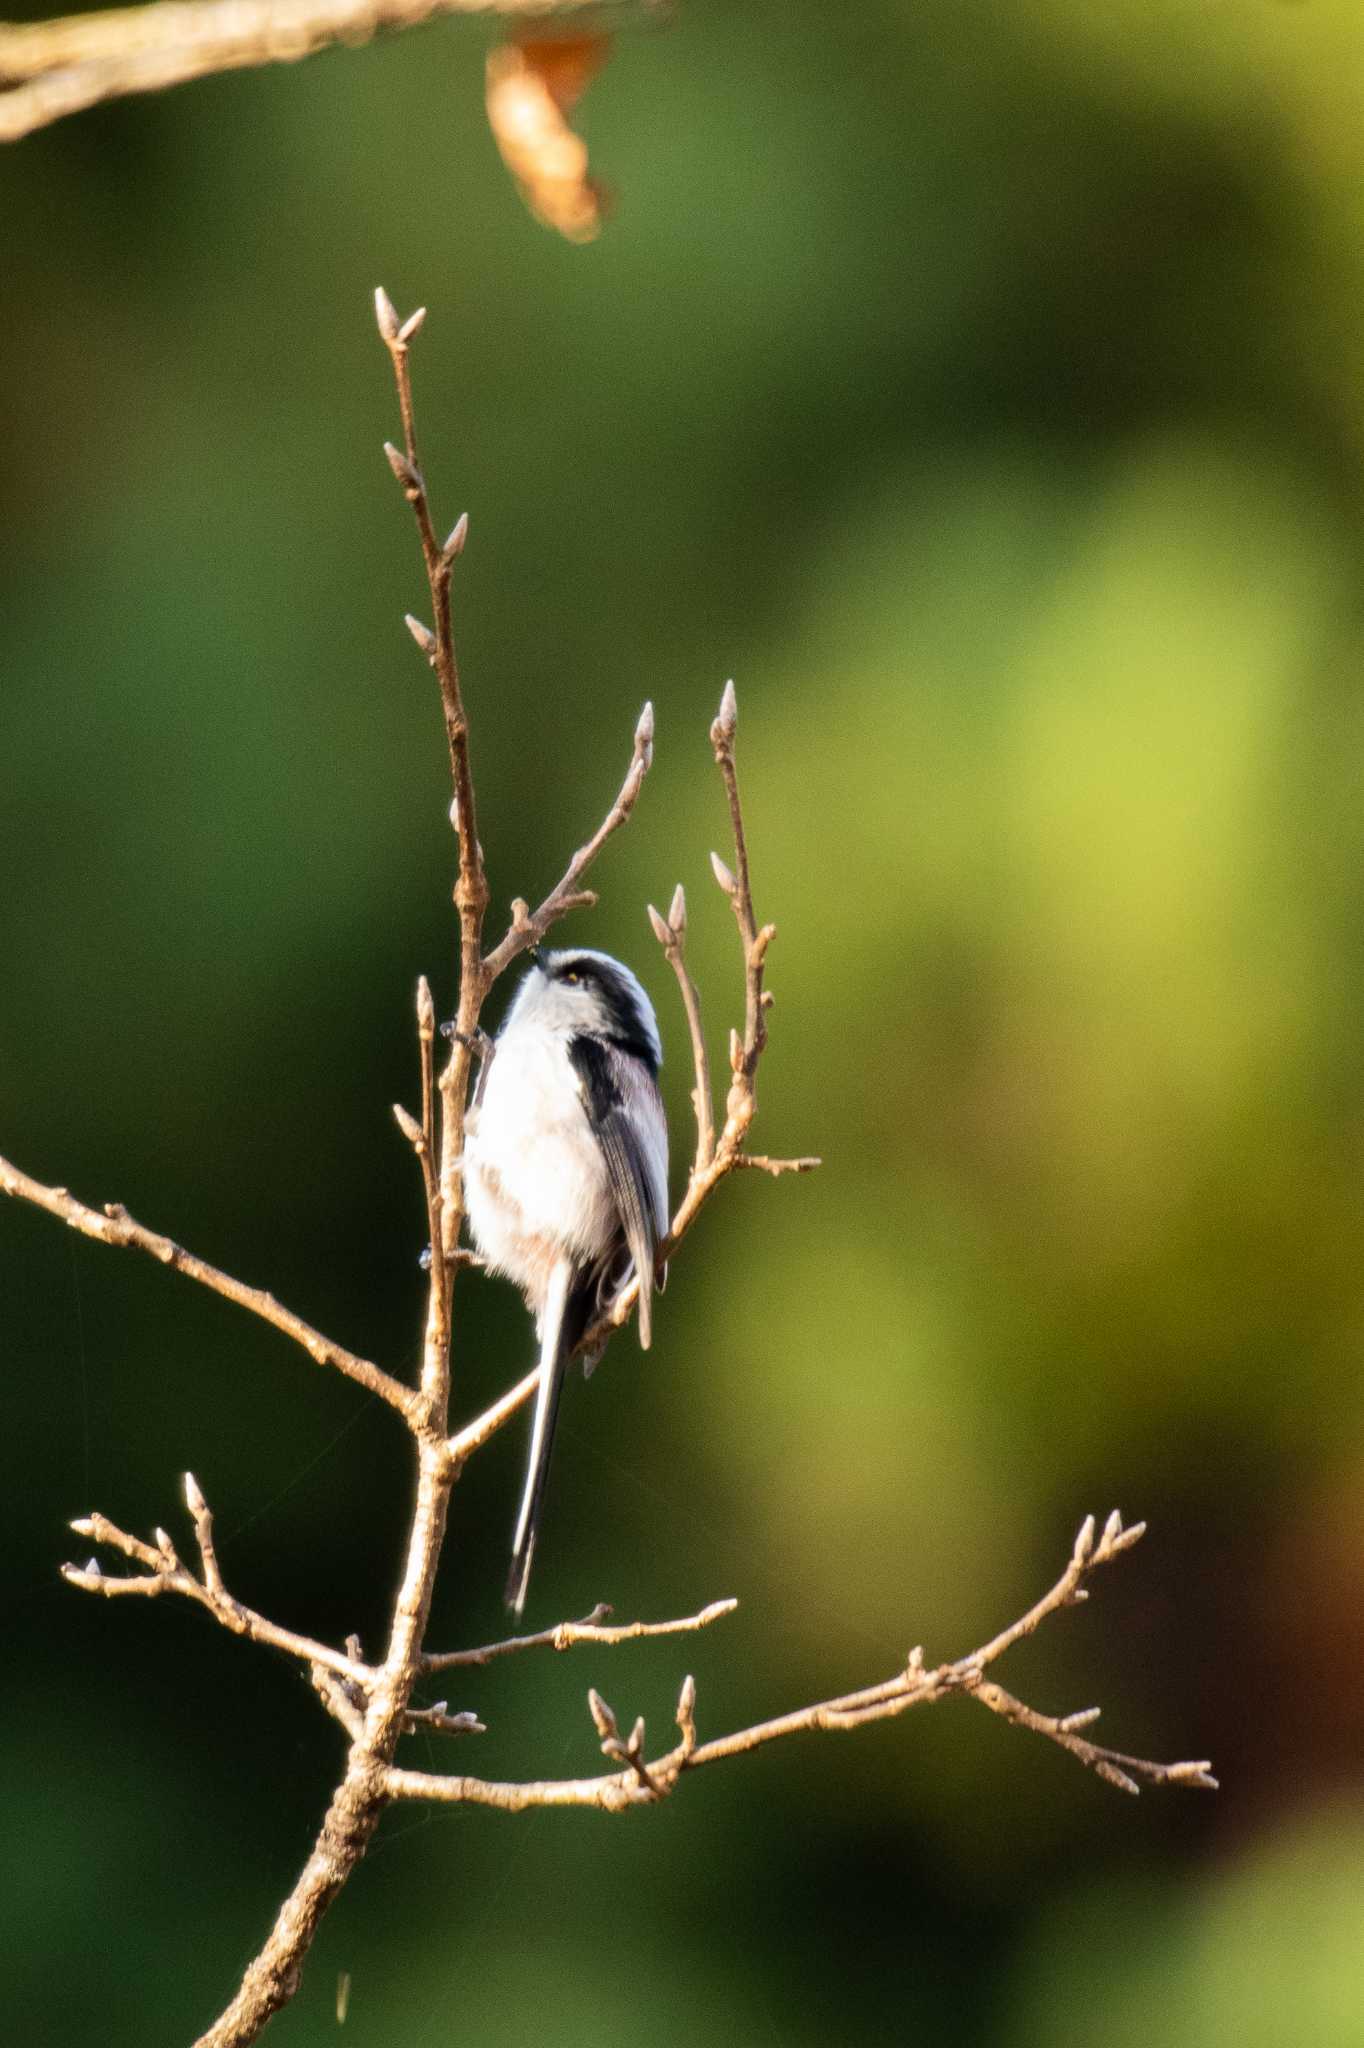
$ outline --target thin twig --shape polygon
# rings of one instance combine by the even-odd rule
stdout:
[[[486,1665],[496,1659],[523,1651],[547,1647],[559,1652],[582,1644],[615,1645],[644,1638],[694,1632],[737,1610],[738,1601],[731,1598],[714,1601],[694,1615],[682,1619],[651,1623],[639,1621],[615,1626],[604,1625],[612,1610],[608,1605],[600,1605],[581,1622],[565,1622],[536,1633],[515,1637],[472,1649],[423,1655],[422,1670],[430,1675],[457,1667]]]
[[[345,1730],[353,1742],[359,1742],[363,1735],[364,1721],[362,1698],[357,1689],[323,1666],[314,1663],[310,1668],[309,1676],[315,1692],[326,1710]]]
[[[755,1170],[763,1172],[775,1178],[790,1173],[803,1174],[814,1170],[822,1164],[822,1159],[816,1156],[802,1156],[790,1158],[775,1158],[740,1151],[731,1162],[732,1170]]]
[[[384,450],[416,520],[433,614],[434,631],[409,616],[409,630],[437,677],[443,711],[453,795],[451,816],[458,843],[458,874],[453,896],[460,924],[459,997],[450,1057],[438,1083],[442,1108],[439,1172],[441,1235],[432,1246],[432,1289],[443,1292],[442,1316],[429,1315],[422,1388],[439,1405],[439,1381],[448,1374],[448,1345],[443,1361],[431,1339],[439,1322],[448,1323],[456,1252],[463,1219],[463,1195],[460,1171],[473,1039],[489,983],[482,964],[482,927],[490,895],[478,831],[468,727],[452,626],[451,591],[453,568],[467,541],[468,515],[461,515],[443,542],[438,540],[419,455],[410,377],[410,345],[425,319],[424,307],[401,320],[382,286],[375,293],[375,318],[393,369],[403,435],[402,451],[387,443]]]
[[[973,1688],[972,1697],[1011,1723],[1050,1739],[1111,1785],[1134,1796],[1141,1790],[1137,1778],[1158,1786],[1182,1786],[1211,1790],[1219,1789],[1208,1759],[1164,1764],[1093,1744],[1075,1732],[1075,1722],[1086,1723],[1098,1710],[1058,1718],[1045,1715],[1027,1706],[992,1681]]]
[[[383,1400],[411,1424],[417,1408],[413,1392],[370,1361],[361,1358],[331,1340],[280,1304],[271,1293],[245,1285],[165,1237],[135,1222],[121,1204],[108,1204],[101,1212],[91,1209],[72,1196],[67,1188],[46,1186],[25,1174],[7,1160],[0,1158],[0,1192],[33,1203],[88,1237],[105,1244],[136,1248],[272,1325],[303,1347],[316,1364],[330,1366]]]
[[[762,982],[765,953],[776,931],[773,925],[758,929],[753,906],[749,861],[735,757],[737,702],[732,680],[726,684],[719,711],[710,729],[711,744],[727,794],[736,862],[733,875],[713,856],[717,879],[729,897],[744,948],[745,962],[745,1023],[742,1045],[742,1065],[732,1056],[735,1077],[728,1106],[729,1124],[741,1118],[735,1135],[741,1141],[754,1110],[752,1081],[767,1038]]]
[[[308,1665],[323,1667],[362,1689],[368,1689],[375,1676],[369,1667],[339,1650],[276,1624],[230,1595],[224,1586],[212,1548],[210,1519],[206,1530],[199,1514],[208,1515],[191,1475],[186,1475],[186,1497],[196,1496],[201,1507],[195,1512],[205,1577],[200,1581],[180,1560],[168,1540],[153,1545],[129,1534],[98,1512],[71,1521],[74,1533],[115,1551],[144,1568],[143,1576],[107,1574],[93,1560],[85,1565],[63,1564],[60,1574],[71,1586],[106,1597],[136,1595],[155,1598],[166,1592],[185,1597],[201,1607],[230,1632],[282,1651]]]
[[[594,1688],[588,1688],[588,1706],[604,1755],[627,1766],[643,1791],[656,1800],[663,1795],[663,1788],[655,1780],[645,1758],[645,1723],[642,1716],[637,1718],[628,1737],[622,1737],[615,1712]]]
[[[0,89],[0,140],[16,140],[63,117],[114,98],[166,88],[220,72],[300,59],[333,44],[359,45],[381,31],[402,30],[449,14],[527,14],[549,11],[540,0],[432,0],[153,0],[153,4],[24,24],[0,24]],[[564,13],[589,7],[599,15],[603,0],[553,0],[554,11]]]
[[[714,1109],[707,1052],[701,1015],[699,993],[686,961],[686,902],[683,884],[677,884],[666,919],[651,903],[647,908],[651,926],[678,981],[692,1050],[695,1079],[692,1098],[697,1128],[697,1142],[692,1174],[703,1172],[713,1160],[715,1149]]]
[[[1077,1534],[1070,1561],[1055,1585],[1021,1618],[990,1641],[978,1654],[976,1661],[982,1669],[994,1662],[1018,1641],[1033,1633],[1043,1620],[1063,1605],[1080,1603],[1089,1597],[1082,1582],[1094,1571],[1139,1543],[1147,1530],[1144,1522],[1125,1527],[1117,1510],[1112,1511],[1097,1542],[1095,1517],[1088,1516]]]
[[[398,397],[405,452],[395,460],[396,450],[388,449],[390,462],[415,515],[435,618],[434,641],[425,649],[440,686],[454,799],[454,820],[459,846],[459,877],[455,892],[464,951],[476,959],[482,918],[489,897],[478,830],[467,723],[451,619],[452,570],[467,541],[467,515],[462,515],[443,542],[437,538],[418,451],[410,373],[409,348],[424,319],[424,307],[401,322],[382,287],[376,293],[376,316],[380,334],[389,352]]]
[[[405,1733],[421,1732],[438,1733],[452,1736],[486,1733],[486,1725],[472,1712],[450,1714],[443,1703],[435,1706],[420,1708],[409,1708],[405,1717]]]
[[[451,1436],[448,1448],[452,1460],[457,1466],[462,1464],[514,1417],[535,1392],[540,1377],[538,1367],[530,1372],[468,1424]]]
[[[419,1051],[421,1086],[421,1127],[423,1147],[420,1157],[428,1216],[429,1242],[434,1257],[441,1238],[441,1201],[437,1161],[438,1142],[435,1107],[434,1046],[436,1024],[434,999],[426,976],[422,975],[418,980],[417,1003]]]
[[[417,1005],[421,1100],[420,1122],[397,1103],[392,1107],[395,1119],[414,1151],[421,1170],[427,1221],[429,1257],[440,1258],[442,1206],[437,1160],[436,1105],[434,1071],[435,1008],[429,984],[423,974],[418,982]],[[424,1351],[432,1378],[427,1393],[444,1413],[443,1403],[448,1402],[449,1310],[449,1287],[442,1275],[428,1290],[428,1318]]]
[[[608,839],[627,822],[633,810],[653,759],[654,715],[652,703],[645,703],[636,726],[630,763],[615,800],[595,833],[573,856],[561,878],[534,913],[523,899],[517,898],[512,905],[512,922],[503,938],[482,963],[489,987],[518,955],[541,941],[555,922],[573,909],[595,905],[596,896],[577,885]]]

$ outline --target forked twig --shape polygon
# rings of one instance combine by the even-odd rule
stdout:
[[[389,1771],[386,1781],[393,1797],[444,1803],[475,1803],[512,1813],[533,1806],[584,1806],[614,1813],[669,1796],[685,1772],[744,1754],[800,1733],[848,1731],[956,1696],[971,1697],[1009,1721],[1056,1743],[1110,1784],[1135,1794],[1138,1776],[1150,1784],[1216,1790],[1217,1783],[1206,1760],[1163,1764],[1092,1744],[1078,1732],[1098,1717],[1096,1708],[1057,1718],[1030,1709],[983,1675],[989,1667],[1048,1616],[1084,1597],[1080,1582],[1131,1547],[1142,1535],[1143,1524],[1126,1530],[1115,1511],[1096,1547],[1092,1516],[1081,1529],[1070,1563],[1052,1588],[1027,1614],[978,1650],[932,1670],[924,1666],[921,1650],[913,1650],[903,1669],[879,1683],[787,1713],[706,1742],[697,1742],[695,1723],[695,1682],[685,1680],[676,1715],[680,1736],[679,1744],[651,1761],[644,1753],[642,1720],[623,1738],[614,1712],[594,1689],[588,1702],[604,1753],[624,1766],[620,1771],[593,1778],[508,1784],[403,1770]]]
[[[593,836],[576,851],[559,881],[533,913],[523,899],[517,897],[512,904],[512,922],[506,934],[483,963],[489,987],[517,956],[540,942],[555,922],[574,909],[593,907],[597,900],[595,892],[578,888],[579,881],[609,838],[629,820],[652,762],[655,724],[652,703],[646,702],[636,725],[631,760],[616,799]]]
[[[432,1674],[459,1667],[484,1666],[500,1658],[527,1650],[547,1647],[559,1652],[584,1644],[610,1646],[646,1638],[694,1632],[735,1611],[738,1604],[733,1598],[714,1601],[696,1614],[682,1619],[653,1623],[638,1621],[623,1625],[606,1625],[612,1610],[608,1604],[600,1604],[581,1622],[566,1621],[537,1633],[510,1638],[473,1649],[427,1654],[422,1658],[423,1671]]]
[[[197,1603],[230,1632],[276,1649],[308,1665],[322,1667],[367,1692],[374,1675],[369,1667],[347,1653],[278,1625],[227,1593],[213,1547],[211,1517],[192,1473],[184,1476],[185,1499],[195,1519],[203,1575],[197,1578],[181,1561],[166,1531],[158,1530],[155,1544],[134,1537],[97,1512],[71,1521],[74,1533],[112,1550],[143,1568],[138,1574],[108,1574],[95,1562],[61,1565],[61,1576],[74,1587],[106,1597],[178,1595]]]

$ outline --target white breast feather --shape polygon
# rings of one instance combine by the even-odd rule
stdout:
[[[606,1168],[586,1117],[578,1082],[563,1039],[511,1029],[499,1040],[482,1101],[465,1139],[465,1187],[470,1224],[481,1251],[492,1267],[523,1287],[538,1315],[550,1265],[565,1251],[586,1266],[605,1253],[615,1235],[616,1221]]]

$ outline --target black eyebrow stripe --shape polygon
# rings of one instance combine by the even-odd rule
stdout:
[[[554,971],[554,978],[562,980],[573,974],[600,998],[610,1022],[600,1034],[603,1041],[640,1059],[651,1074],[658,1075],[660,1058],[647,1026],[637,993],[613,962],[586,955],[568,955],[561,959]]]

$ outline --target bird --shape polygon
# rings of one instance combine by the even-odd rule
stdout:
[[[668,1135],[658,1078],[663,1055],[653,1006],[631,969],[603,952],[582,949],[535,953],[488,1055],[467,1121],[463,1161],[466,1211],[474,1244],[487,1269],[516,1283],[535,1322],[540,1355],[526,1474],[513,1540],[505,1604],[517,1616],[523,1611],[544,1501],[550,1455],[567,1363],[592,1322],[634,1271],[639,1281],[638,1326],[641,1348],[650,1348],[658,1247],[668,1228]]]

